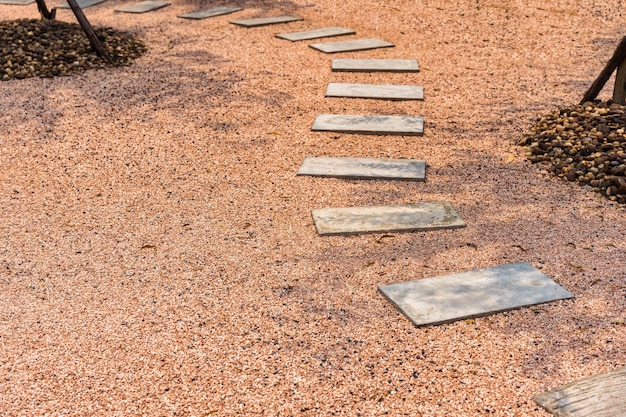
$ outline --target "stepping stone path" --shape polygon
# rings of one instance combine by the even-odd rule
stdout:
[[[333,72],[397,72],[402,73],[419,72],[419,65],[417,60],[411,59],[333,59],[331,68]]]
[[[306,157],[297,174],[302,175],[359,179],[372,179],[405,180],[424,181],[426,164],[424,160],[404,159],[348,158],[318,157]]]
[[[82,9],[96,5],[104,2],[107,0],[77,0],[77,3],[81,9]],[[61,9],[70,9],[69,3],[65,2],[56,6],[56,8]]]
[[[499,266],[439,277],[382,286],[378,290],[417,326],[446,323],[466,318],[482,316],[520,307],[562,299],[573,298],[571,294],[529,264],[521,263]],[[466,225],[448,202],[434,202],[406,205],[320,209],[311,211],[319,235],[402,232],[460,228]],[[535,401],[550,412],[560,416],[609,416],[626,415],[626,367],[615,371],[569,384],[536,396]],[[362,179],[424,180],[426,163],[422,160],[310,157],[303,162],[297,175],[327,176]],[[317,117],[311,130],[383,135],[423,135],[423,118],[410,116],[370,116],[325,114]],[[326,95],[332,97],[347,97],[413,100],[423,99],[423,88],[415,86],[348,84],[330,83]],[[416,59],[333,59],[332,72],[419,72],[419,65]],[[348,52],[393,47],[394,43],[372,38],[346,41],[310,44],[311,48],[327,53]],[[355,34],[353,30],[337,27],[329,27],[300,32],[282,33],[275,36],[292,41],[306,40],[335,36]],[[304,20],[294,16],[276,16],[229,22],[244,27],[255,27]],[[231,13],[243,9],[236,7],[221,6],[180,15],[180,18],[199,19]],[[148,0],[121,8],[117,12],[142,13],[163,8],[171,3],[161,1]],[[1,5],[30,5],[36,0],[0,0]],[[106,0],[77,0],[82,8],[98,4]],[[70,8],[66,2],[57,8]]]
[[[241,20],[231,21],[230,23],[240,26],[247,27],[257,27],[275,24],[286,23],[304,20],[300,17],[288,16],[277,16],[275,17],[271,17],[257,18]]]
[[[410,116],[382,116],[350,115],[322,114],[317,117],[312,127],[312,131],[329,131],[347,133],[382,135],[390,135],[419,136],[423,134],[423,118]]]
[[[465,228],[465,224],[449,203],[423,203],[404,205],[336,208],[312,210],[312,215],[319,235],[347,235],[367,233],[378,233],[424,231],[442,229]]]
[[[159,1],[146,0],[132,5],[126,6],[116,10],[116,12],[131,13],[143,13],[159,9],[167,6],[171,3]]]
[[[293,42],[298,41],[304,40],[308,40],[320,38],[355,34],[356,32],[350,29],[343,28],[339,27],[327,27],[329,28],[324,28],[305,31],[276,34],[275,36],[279,38],[289,40]]]
[[[242,8],[221,6],[209,9],[201,10],[196,11],[181,15],[177,16],[180,18],[193,19],[198,20],[210,17],[218,16],[232,13],[238,11],[242,10]]]
[[[535,403],[554,415],[561,417],[609,417],[626,416],[626,366],[612,371],[570,383],[538,395],[534,397]]]
[[[310,47],[325,53],[334,53],[343,52],[360,51],[381,48],[391,47],[396,46],[392,43],[373,38],[371,39],[361,39],[346,41],[311,44]]]
[[[398,85],[384,85],[362,84],[340,83],[330,83],[327,88],[325,95],[327,97],[369,98],[372,99],[397,100],[424,100],[424,92],[423,87],[418,86]]]
[[[483,316],[516,308],[562,299],[572,298],[574,296],[531,265],[526,263],[516,263],[433,278],[422,279],[403,283],[380,286],[379,291],[417,326],[421,326],[447,323],[459,320]]]
[[[35,2],[35,0],[0,0],[0,4],[9,5],[27,5],[31,4]]]

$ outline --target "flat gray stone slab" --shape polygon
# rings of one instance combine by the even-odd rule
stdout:
[[[325,95],[327,97],[371,98],[372,99],[399,100],[424,100],[424,90],[422,86],[399,85],[385,85],[363,84],[341,83],[329,83]]]
[[[194,19],[198,20],[201,19],[223,15],[232,13],[238,11],[242,10],[242,8],[221,6],[218,7],[196,11],[181,15],[178,16],[179,18]]]
[[[612,371],[570,383],[538,395],[534,397],[534,401],[548,412],[560,417],[609,417],[626,416],[626,366]]]
[[[327,53],[332,53],[356,51],[375,49],[396,46],[392,43],[378,39],[370,38],[368,39],[359,39],[347,41],[320,43],[308,45],[312,48]]]
[[[404,205],[357,207],[345,208],[334,208],[313,210],[312,215],[319,235],[336,235],[370,233],[404,232],[462,228],[466,225],[449,203],[443,202],[423,203]]]
[[[380,286],[379,291],[417,326],[421,326],[447,323],[459,320],[483,316],[512,309],[563,299],[572,298],[572,294],[567,291],[531,265],[526,263],[515,263],[433,278],[422,279],[403,283]]]
[[[419,72],[419,65],[417,60],[413,59],[333,59],[332,64],[332,71],[337,72],[398,72],[402,73],[411,72]]]
[[[171,3],[167,2],[149,0],[146,0],[141,2],[131,5],[120,8],[115,10],[116,12],[133,13],[143,13],[156,10],[167,6]]]
[[[299,32],[284,33],[274,35],[279,38],[289,40],[293,42],[298,41],[304,40],[308,40],[320,38],[355,34],[356,32],[350,29],[343,28],[339,27],[329,27]]]
[[[297,174],[302,175],[362,179],[388,179],[421,181],[425,181],[425,172],[426,164],[425,160],[405,159],[350,158],[322,157],[306,157]]]
[[[286,23],[303,20],[303,18],[284,15],[286,16],[280,16],[259,18],[231,21],[230,23],[240,26],[247,27],[256,27],[275,24]]]
[[[381,116],[347,115],[322,114],[317,117],[312,127],[312,131],[330,131],[346,133],[386,135],[397,135],[416,136],[423,135],[423,118],[411,116]]]
[[[0,0],[0,4],[9,5],[27,5],[31,4],[35,2],[35,0]]]
[[[76,0],[81,9],[82,9],[96,5],[102,3],[107,0]],[[69,3],[65,2],[55,6],[56,8],[65,9],[70,9]]]

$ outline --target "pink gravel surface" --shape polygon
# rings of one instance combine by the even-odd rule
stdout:
[[[625,209],[575,184],[558,180],[525,160],[524,150],[514,144],[537,116],[577,102],[626,32],[624,0],[484,0],[258,1],[234,0],[245,11],[199,21],[178,19],[175,15],[228,3],[181,2],[141,16],[112,12],[129,2],[111,0],[85,10],[93,25],[131,31],[144,40],[150,50],[131,67],[86,72],[80,76],[0,82],[0,414],[8,416],[75,415],[148,416],[270,415],[548,416],[531,401],[534,394],[574,380],[626,365],[626,215]],[[377,292],[377,286],[524,260],[531,263],[573,293],[577,298],[440,326],[416,328]],[[448,200],[468,224],[466,229],[403,234],[317,237],[310,209]],[[427,182],[357,181],[295,176],[304,156],[420,158],[428,160]],[[326,113],[425,116],[424,137],[380,137],[309,131],[316,115]],[[375,37],[395,43],[396,48],[332,55],[274,37],[275,33],[338,25],[357,30],[357,37]],[[344,82],[424,85],[426,101],[409,102],[324,98],[327,82]],[[417,74],[330,73],[331,58],[417,58],[423,70]],[[282,14],[301,16],[305,21],[252,29],[236,28],[229,20]],[[37,18],[34,6],[0,6],[0,19]],[[74,22],[71,11],[59,10],[58,19]],[[610,85],[600,96],[609,98]]]

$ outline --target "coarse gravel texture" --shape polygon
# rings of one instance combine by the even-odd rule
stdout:
[[[576,181],[608,198],[621,204],[626,203],[626,106],[611,102],[586,102],[569,108],[557,110],[541,118],[520,141],[520,145],[528,146],[528,158],[535,163],[541,162],[546,163],[551,171],[559,177],[571,181]]]
[[[21,79],[32,77],[52,77],[79,73],[85,70],[128,65],[145,52],[145,45],[128,33],[117,31],[111,28],[94,28],[94,31],[102,43],[103,48],[111,60],[110,63],[98,56],[92,48],[86,35],[78,24],[55,20],[33,19],[0,20],[0,80]]]
[[[626,364],[625,208],[595,192],[553,176],[546,167],[530,163],[518,142],[540,116],[577,103],[626,31],[623,0],[415,1],[234,1],[243,11],[197,22],[175,16],[215,4],[175,1],[168,8],[137,16],[112,12],[128,2],[111,0],[84,10],[93,25],[130,32],[144,41],[149,50],[129,67],[88,71],[76,76],[14,80],[0,83],[0,415],[12,416],[55,415],[235,416],[240,415],[549,416],[532,402],[532,395],[574,380],[618,368]],[[522,261],[531,263],[574,294],[577,298],[440,326],[415,328],[376,291],[382,285]],[[415,202],[448,200],[468,224],[465,229],[402,234],[318,237],[312,222],[310,209]],[[419,158],[428,161],[427,182],[359,181],[295,176],[304,156]],[[316,115],[329,113],[425,116],[424,137],[380,137],[309,131]],[[306,46],[275,38],[275,33],[331,26],[353,28],[359,37],[375,37],[395,43],[395,48],[327,56]],[[424,85],[426,101],[410,103],[323,97],[328,82]],[[419,74],[330,73],[331,58],[418,58],[422,70]],[[247,30],[227,23],[231,20],[283,14],[302,16],[305,21]],[[35,6],[0,6],[0,20],[38,17]],[[59,10],[57,19],[74,23],[71,11]],[[609,86],[598,98],[609,99]]]

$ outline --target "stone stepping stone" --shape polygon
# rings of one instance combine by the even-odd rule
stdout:
[[[232,21],[230,23],[240,26],[247,27],[256,27],[270,25],[275,24],[286,23],[303,20],[303,18],[291,16],[277,16],[273,17],[269,17],[248,19]]]
[[[347,133],[363,134],[386,135],[394,135],[417,136],[423,135],[423,118],[411,116],[375,116],[353,115],[322,114],[317,117],[312,127],[312,131],[329,131]]]
[[[548,412],[556,416],[569,417],[609,417],[626,416],[626,366],[612,371],[570,383],[538,395],[534,397],[534,401]]]
[[[96,5],[102,3],[107,0],[76,0],[78,5],[82,9]],[[54,7],[61,9],[70,9],[69,3],[65,2]]]
[[[318,235],[346,235],[368,233],[410,232],[415,231],[424,231],[442,229],[453,229],[465,227],[465,223],[448,202],[436,202],[434,203],[423,203],[404,205],[357,207],[343,208],[334,208],[313,210],[312,214]]]
[[[198,20],[210,17],[213,17],[232,13],[238,11],[242,10],[242,8],[221,6],[218,7],[196,11],[181,15],[178,16],[179,18],[194,19]]]
[[[417,60],[413,59],[333,59],[332,64],[332,71],[337,72],[398,72],[402,73],[411,72],[419,72],[419,65]]]
[[[326,177],[332,177],[356,179],[374,179],[403,180],[424,181],[426,164],[425,160],[405,159],[350,158],[322,157],[306,157],[297,174],[302,175]]]
[[[131,5],[120,8],[115,10],[116,12],[131,13],[143,13],[159,9],[167,6],[171,3],[167,2],[150,0],[147,0]]]
[[[329,83],[325,95],[327,97],[369,98],[372,99],[397,100],[424,100],[424,89],[420,86],[398,85],[383,85],[363,84],[341,83]]]
[[[35,0],[0,0],[0,4],[9,5],[27,5],[31,4],[35,2]]]
[[[356,32],[350,29],[343,28],[339,27],[328,27],[326,28],[316,29],[312,30],[297,32],[286,33],[276,34],[275,36],[279,38],[289,40],[293,42],[298,41],[304,40],[308,40],[320,38],[355,34]]]
[[[332,53],[356,51],[359,51],[396,46],[392,43],[388,42],[379,39],[371,38],[369,39],[359,39],[347,41],[320,43],[308,45],[312,48],[325,53]]]
[[[572,298],[574,296],[528,263],[515,263],[433,278],[422,279],[403,283],[380,286],[379,291],[417,326],[434,325],[493,314],[499,312],[556,300]]]

